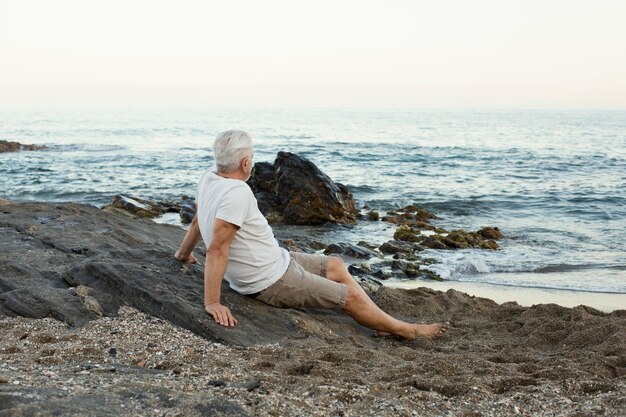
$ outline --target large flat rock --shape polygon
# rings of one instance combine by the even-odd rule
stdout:
[[[234,292],[224,282],[221,299],[239,320],[239,325],[234,328],[225,328],[216,324],[203,310],[203,265],[183,265],[172,257],[185,233],[180,227],[103,211],[93,206],[76,204],[6,203],[0,208],[0,314],[39,318],[51,316],[74,326],[79,326],[102,315],[115,316],[121,306],[131,306],[190,330],[208,339],[228,344],[245,346],[262,343],[284,342],[315,335],[310,329],[332,323],[333,332],[346,335],[363,334],[364,329],[356,325],[347,317],[337,311],[312,311],[307,314],[293,310],[276,309]],[[203,260],[203,248],[199,247],[196,256]]]

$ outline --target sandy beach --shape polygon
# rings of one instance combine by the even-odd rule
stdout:
[[[503,305],[455,292],[441,293],[424,289],[410,291],[382,289],[375,300],[393,313],[428,320],[445,316],[453,321],[452,332],[442,341],[382,339],[358,332],[342,336],[333,331],[333,318],[312,317],[307,311],[292,310],[290,314],[310,336],[287,344],[263,344],[242,349],[211,342],[167,322],[126,307],[121,309],[119,316],[97,319],[80,328],[71,328],[55,319],[0,318],[0,377],[1,415],[117,415],[184,416],[192,415],[263,416],[341,415],[345,416],[536,415],[621,416],[626,406],[626,314],[622,311],[607,315],[585,307],[570,309],[548,304],[528,309],[512,304]]]
[[[425,285],[436,290],[445,291],[453,289],[472,295],[491,299],[499,303],[516,302],[523,306],[531,306],[538,304],[554,303],[566,307],[573,307],[584,305],[609,313],[613,311],[626,308],[626,295],[605,293],[535,288],[528,288],[478,283],[453,281],[437,282],[418,280],[414,281],[400,280],[387,280],[384,285],[394,288],[412,289]]]
[[[234,329],[217,326],[202,309],[202,265],[181,265],[172,256],[185,231],[179,228],[82,204],[3,203],[0,215],[0,285],[0,415],[105,415],[188,416],[198,415],[265,416],[341,415],[346,416],[623,415],[626,405],[626,310],[607,312],[589,306],[567,307],[545,302],[526,291],[529,308],[512,301],[503,303],[445,288],[445,284],[429,281],[428,288],[404,289],[381,286],[365,278],[358,278],[377,304],[393,316],[412,322],[451,321],[451,331],[440,341],[372,337],[373,332],[358,325],[341,312],[273,308],[222,286],[223,301],[240,321]],[[490,296],[524,299],[508,288],[497,294],[492,287]]]

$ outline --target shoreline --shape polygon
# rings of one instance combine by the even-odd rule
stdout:
[[[607,313],[626,308],[626,294],[605,293],[530,287],[521,287],[474,282],[452,281],[446,281],[442,282],[416,279],[411,281],[405,280],[390,279],[382,284],[391,288],[414,289],[421,287],[426,287],[440,291],[445,291],[452,289],[466,293],[470,295],[490,299],[500,304],[508,302],[516,302],[522,306],[528,307],[539,304],[555,304],[565,307],[572,308],[581,305],[588,306]]]
[[[239,321],[236,327],[221,327],[203,310],[203,270],[200,265],[182,265],[171,257],[184,235],[183,229],[79,204],[6,203],[0,211],[0,247],[0,284],[7,289],[0,298],[0,414],[27,416],[44,413],[64,415],[231,415],[235,416],[322,415],[438,416],[443,415],[596,415],[621,416],[626,403],[626,309],[607,314],[592,308],[566,308],[551,303],[528,307],[471,296],[456,290],[442,292],[423,287],[412,291],[372,285],[372,300],[391,316],[414,323],[447,320],[453,324],[447,336],[438,340],[372,337],[372,332],[338,311],[273,308],[222,286],[222,301]],[[429,281],[431,287],[449,284]]]

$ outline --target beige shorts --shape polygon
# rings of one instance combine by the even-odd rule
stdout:
[[[338,283],[326,278],[328,256],[290,252],[291,259],[287,271],[278,281],[259,293],[255,298],[260,301],[276,307],[285,308],[305,307],[310,308],[337,308],[342,309],[345,305],[348,293],[348,287],[344,284]]]

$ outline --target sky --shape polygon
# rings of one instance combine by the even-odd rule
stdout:
[[[356,107],[626,109],[626,1],[530,0],[415,1],[324,0],[308,1],[112,0],[0,0],[0,105],[117,105],[302,106]]]

